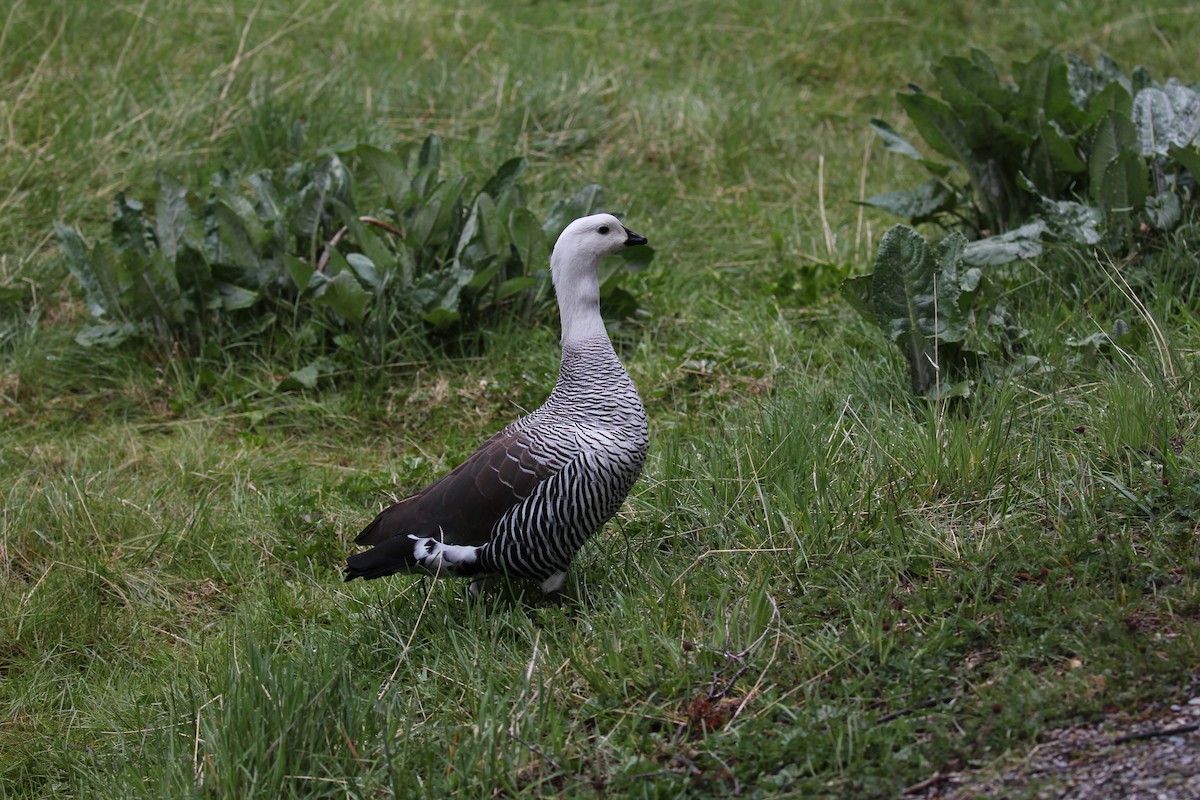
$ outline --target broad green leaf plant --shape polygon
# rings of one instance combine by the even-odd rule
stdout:
[[[976,239],[1013,231],[1039,219],[1047,224],[1037,232],[1061,240],[1094,244],[1104,237],[1119,245],[1138,232],[1169,230],[1179,224],[1186,209],[1196,204],[1196,176],[1200,174],[1200,93],[1175,79],[1159,84],[1141,66],[1127,76],[1105,55],[1092,66],[1075,56],[1045,50],[1030,61],[1012,65],[1012,81],[1003,80],[989,55],[975,49],[969,56],[947,56],[931,67],[940,98],[913,84],[896,96],[928,148],[941,158],[928,158],[883,119],[870,121],[887,150],[918,161],[932,177],[914,188],[877,194],[863,202],[907,219],[914,225],[931,222]]]
[[[885,120],[870,121],[887,150],[917,161],[932,177],[914,188],[873,195],[863,202],[908,219],[912,225],[931,223],[953,232],[933,247],[912,227],[899,225],[886,232],[871,274],[845,282],[843,293],[903,351],[916,395],[944,397],[968,393],[972,374],[986,364],[1012,373],[1037,366],[1037,358],[1021,353],[1024,334],[1000,302],[980,297],[985,268],[1040,257],[1045,241],[1124,252],[1180,225],[1197,203],[1196,177],[1200,175],[1200,90],[1172,79],[1160,85],[1140,66],[1127,76],[1105,55],[1092,66],[1077,57],[1049,50],[1012,67],[1012,81],[1003,80],[989,56],[976,49],[968,57],[948,56],[931,67],[940,98],[913,84],[897,98],[935,158],[928,158]]]
[[[81,286],[92,321],[75,338],[83,345],[115,345],[131,338],[156,337],[195,346],[216,332],[254,338],[284,318],[295,331],[310,323],[322,326],[327,349],[374,348],[416,329],[440,338],[485,323],[499,312],[531,320],[550,306],[548,258],[551,241],[570,220],[604,208],[602,188],[592,184],[555,203],[543,220],[528,207],[518,182],[528,166],[524,158],[509,159],[476,190],[471,175],[441,176],[441,141],[432,135],[411,153],[393,152],[365,144],[292,167],[279,177],[263,169],[238,182],[224,172],[215,176],[203,201],[174,179],[160,174],[154,209],[118,193],[108,235],[89,246],[76,229],[57,222],[56,231],[66,265]],[[631,314],[637,301],[619,285],[628,271],[618,264],[608,267],[602,285],[606,311]],[[357,209],[350,165],[356,165],[360,180],[377,182],[385,203],[367,215]],[[312,383],[308,368],[296,371],[303,386]],[[338,366],[319,351],[312,356],[330,367]],[[652,254],[645,251],[631,267],[643,266]]]
[[[969,396],[974,373],[983,362],[996,362],[1007,372],[1027,370],[1037,365],[1037,358],[1021,354],[1021,341],[1027,333],[1013,324],[1003,304],[986,299],[984,270],[977,264],[986,264],[993,254],[989,251],[981,255],[963,235],[954,231],[932,247],[919,232],[905,225],[895,225],[884,234],[871,273],[843,283],[843,293],[862,315],[879,326],[886,338],[901,350],[907,364],[913,393],[935,399]]]

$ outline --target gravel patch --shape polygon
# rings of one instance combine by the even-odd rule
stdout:
[[[1200,696],[1138,721],[1107,720],[1097,724],[1049,731],[1018,763],[1010,761],[978,771],[936,775],[909,788],[902,797],[926,800],[1169,800],[1200,800]]]

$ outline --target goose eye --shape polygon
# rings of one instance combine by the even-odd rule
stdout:
[[[598,232],[602,235],[605,235],[609,233],[610,229],[607,225],[603,225],[598,228]]]

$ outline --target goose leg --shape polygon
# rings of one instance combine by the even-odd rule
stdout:
[[[496,575],[487,575],[473,579],[469,585],[468,590],[470,598],[477,598],[485,592],[493,588],[500,581],[500,576]]]
[[[542,582],[540,585],[544,594],[551,594],[559,591],[565,581],[566,573],[564,570],[553,574]]]

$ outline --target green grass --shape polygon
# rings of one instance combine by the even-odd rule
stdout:
[[[1041,730],[1179,700],[1200,661],[1200,473],[1197,469],[1195,243],[1183,234],[1155,257],[1121,266],[1141,309],[1092,260],[1059,253],[1010,272],[1007,302],[1046,369],[978,388],[969,401],[931,405],[911,398],[902,358],[833,293],[839,277],[868,268],[875,240],[891,220],[851,205],[862,194],[906,186],[912,176],[870,140],[869,115],[903,121],[892,95],[937,55],[983,46],[1003,64],[1054,43],[1196,81],[1200,14],[1159,3],[721,3],[608,4],[286,3],[17,3],[0,12],[0,674],[0,797],[751,796],[889,797],[936,772],[985,763],[1031,746]],[[394,365],[303,394],[275,388],[288,353],[247,347],[199,353],[83,350],[71,341],[85,312],[54,250],[51,222],[59,218],[100,236],[114,191],[147,196],[160,169],[201,190],[213,169],[275,168],[354,141],[416,142],[432,131],[443,137],[449,170],[484,173],[515,154],[531,160],[525,187],[536,209],[592,180],[658,249],[654,265],[630,284],[650,313],[627,328],[626,360],[651,412],[652,457],[626,508],[576,560],[566,607],[545,607],[522,585],[468,605],[462,584],[407,578],[344,585],[337,570],[353,536],[388,497],[423,486],[549,389],[556,371],[555,330],[512,327],[483,332],[478,356],[449,356],[432,346],[396,353]],[[1119,351],[1070,347],[1121,317],[1135,329]]]

